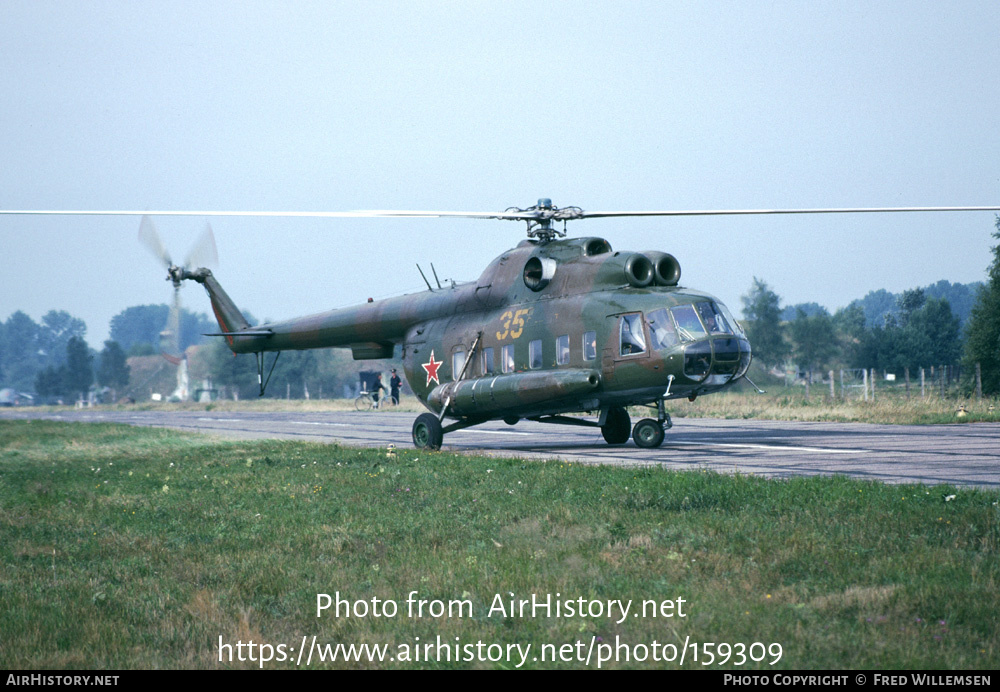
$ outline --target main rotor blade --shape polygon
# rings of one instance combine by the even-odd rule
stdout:
[[[723,215],[760,215],[801,214],[831,214],[925,212],[995,211],[1000,211],[1000,206],[949,206],[947,207],[875,207],[853,208],[806,208],[784,209],[684,210],[650,211],[599,211],[593,212],[585,211],[580,214],[579,218],[625,217],[630,216],[700,216]]]
[[[274,217],[333,218],[365,218],[377,215],[367,211],[328,212],[322,211],[305,212],[287,211],[210,211],[202,210],[198,211],[180,210],[141,211],[129,210],[0,210],[0,215],[54,215],[77,216],[196,216],[219,217]]]
[[[609,217],[744,215],[868,213],[988,211],[1000,211],[1000,206],[938,206],[932,207],[794,208],[788,209],[671,210],[653,211],[604,211],[588,212],[573,209],[489,212],[401,210],[362,210],[341,212],[329,211],[143,211],[117,210],[0,210],[0,215],[67,215],[90,216],[184,216],[230,217],[333,218],[371,218],[375,217],[426,218],[451,217],[516,220],[538,220],[543,219],[568,220]]]
[[[141,221],[138,234],[138,238],[152,253],[157,258],[167,267],[171,266],[172,262],[169,254],[166,250],[152,220],[149,216],[144,215]]]

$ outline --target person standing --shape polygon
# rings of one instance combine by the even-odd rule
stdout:
[[[377,373],[373,383],[371,395],[376,409],[378,406],[380,395],[379,390],[385,391],[386,389],[381,379],[381,373]]]
[[[390,381],[390,395],[394,405],[398,405],[399,401],[400,388],[402,383],[401,379],[398,375],[394,367],[391,371],[392,375]]]

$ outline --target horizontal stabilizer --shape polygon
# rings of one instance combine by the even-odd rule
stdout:
[[[273,332],[266,330],[247,330],[243,331],[220,332],[212,333],[203,333],[203,336],[266,336],[268,337],[273,336]]]

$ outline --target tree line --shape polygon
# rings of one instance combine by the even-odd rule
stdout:
[[[859,300],[831,315],[823,306],[812,304],[797,307],[792,319],[780,304],[780,298],[766,282],[755,277],[749,290],[742,298],[744,319],[756,362],[766,369],[783,368],[791,361],[801,370],[810,373],[839,367],[872,369],[900,374],[909,369],[912,373],[925,366],[962,364],[967,372],[973,372],[977,363],[981,370],[983,394],[1000,395],[1000,246],[993,247],[987,282],[979,287],[964,328],[958,315],[954,314],[947,298],[928,296],[923,288],[907,290],[895,298],[895,303],[874,319]],[[1000,221],[998,217],[993,237],[1000,240]]]

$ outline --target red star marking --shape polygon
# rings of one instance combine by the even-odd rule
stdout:
[[[426,386],[429,386],[432,380],[440,384],[438,373],[438,370],[443,361],[434,361],[434,352],[432,349],[429,362],[421,365],[425,370],[427,375]]]

